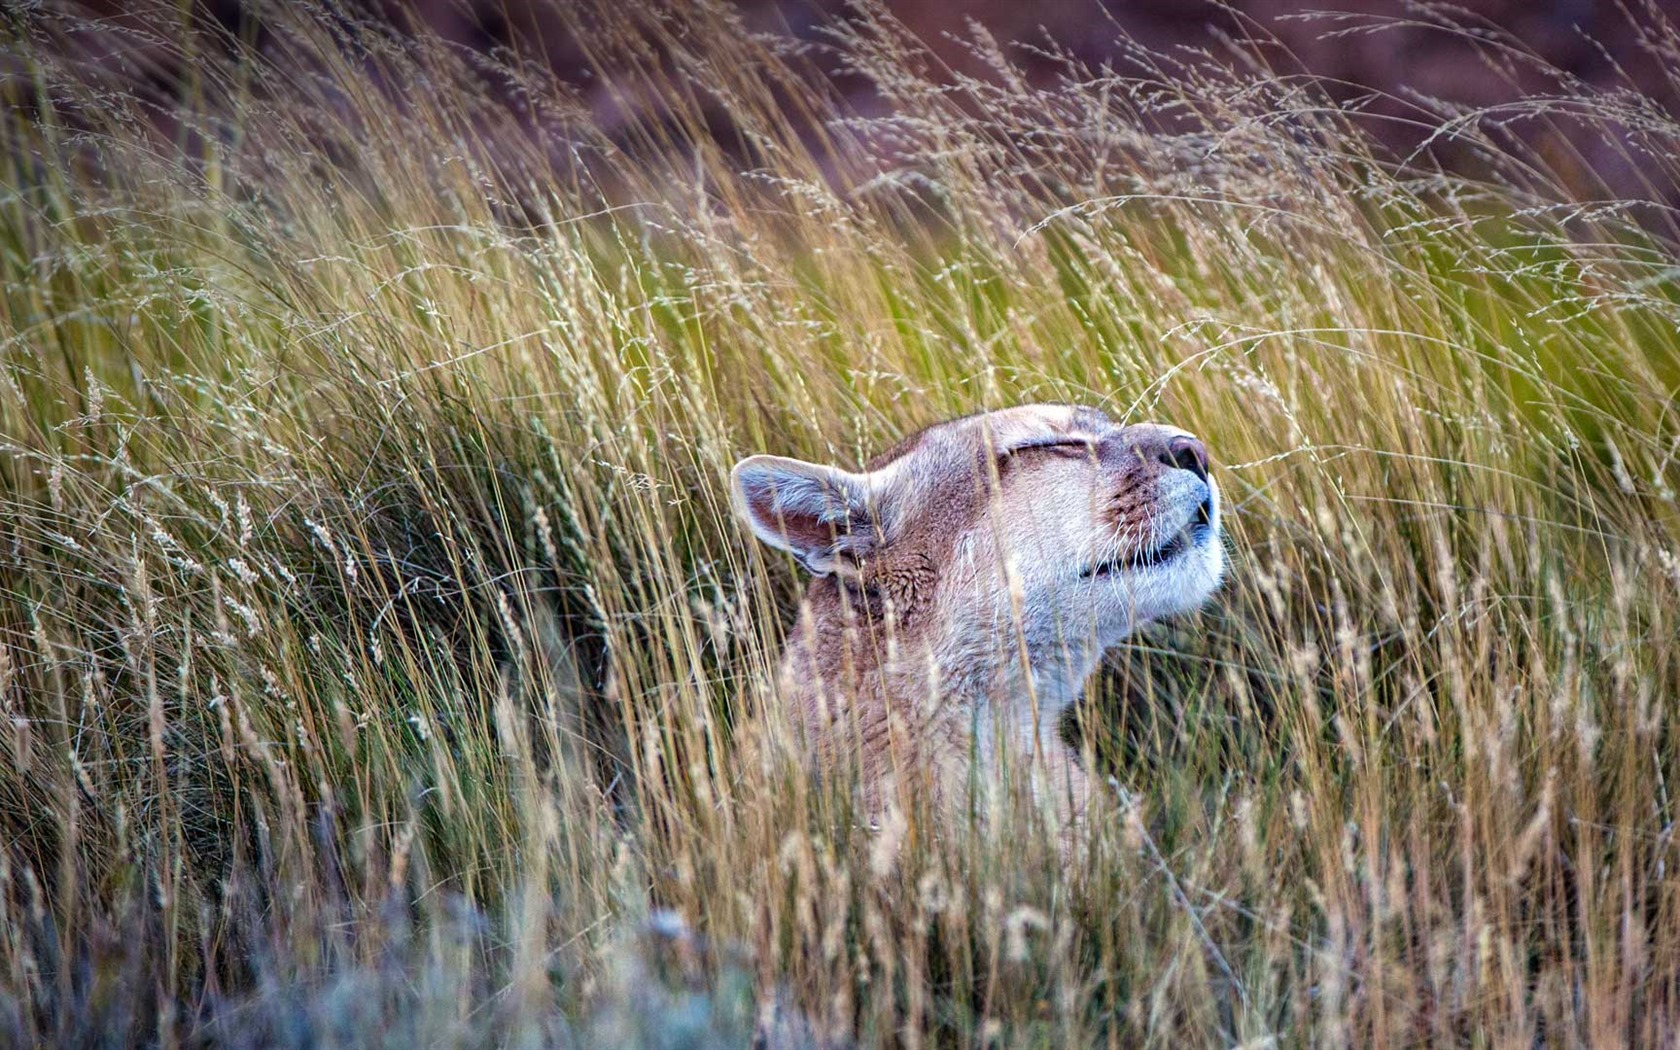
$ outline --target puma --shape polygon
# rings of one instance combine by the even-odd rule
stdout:
[[[1078,751],[1061,736],[1061,721],[1108,650],[1145,622],[1198,608],[1216,590],[1224,570],[1220,498],[1204,443],[1180,429],[1149,423],[1119,425],[1096,409],[1059,405],[1029,405],[951,420],[913,434],[857,471],[763,454],[744,459],[731,472],[735,507],[760,541],[790,554],[813,576],[782,658],[779,684],[820,770],[852,769],[860,776],[868,809],[878,810],[895,778],[926,775],[936,797],[953,798],[973,774],[994,785],[1008,775],[1029,775],[1033,793],[1066,819],[1082,820],[1091,786]]]

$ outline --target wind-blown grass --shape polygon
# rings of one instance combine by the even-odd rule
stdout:
[[[90,29],[50,11],[10,16],[11,99],[0,156],[0,1041],[35,1044],[738,1046],[759,1030],[774,1045],[1657,1045],[1680,1030],[1680,898],[1674,841],[1680,606],[1680,290],[1667,212],[1650,203],[1564,200],[1537,155],[1468,116],[1415,107],[1487,161],[1478,179],[1376,156],[1355,115],[1306,79],[1139,56],[1127,75],[1078,69],[1033,87],[999,55],[987,83],[946,76],[879,11],[858,14],[818,58],[745,31],[712,7],[648,13],[623,5],[574,14],[638,122],[619,138],[522,55],[478,59],[313,10],[272,17],[258,49],[164,17]],[[723,479],[738,456],[764,449],[854,466],[911,427],[1025,400],[1076,400],[1193,429],[1212,447],[1230,507],[1231,580],[1207,613],[1145,632],[1095,687],[1081,720],[1117,783],[1068,864],[1028,806],[973,826],[936,825],[916,811],[857,828],[844,786],[805,776],[778,720],[772,669],[801,581],[732,524]],[[1564,82],[1529,112],[1603,120],[1653,173],[1680,130],[1649,103]],[[805,121],[836,106],[809,63],[845,62],[892,104],[892,117]]]

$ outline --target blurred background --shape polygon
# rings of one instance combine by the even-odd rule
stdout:
[[[1534,106],[1534,98],[1604,93],[1673,114],[1680,99],[1678,74],[1661,55],[1674,38],[1675,0],[1472,0],[1451,4],[1372,0],[1308,3],[1265,0],[889,0],[879,5],[928,46],[950,76],[996,77],[982,52],[993,43],[1029,79],[1048,82],[1065,73],[1067,57],[1089,68],[1133,75],[1148,71],[1144,51],[1207,66],[1248,61],[1236,53],[1259,54],[1277,71],[1319,77],[1340,103],[1355,100],[1376,140],[1402,157],[1424,144],[1431,161],[1473,176],[1476,156],[1431,133],[1444,112],[1485,109],[1487,123],[1519,141],[1580,198],[1617,197],[1677,201],[1677,188],[1642,165],[1637,117],[1621,128],[1599,111],[1590,122],[1572,119],[1569,106]],[[621,72],[591,44],[592,17],[573,0],[337,0],[346,17],[386,22],[408,33],[427,30],[470,52],[510,54],[548,66],[590,108],[592,124],[611,135],[660,117],[639,107],[614,79]],[[844,109],[869,118],[892,115],[869,81],[832,63],[828,46],[858,7],[852,0],[722,0],[748,31],[780,38],[802,51]],[[194,13],[260,43],[263,5],[244,0],[188,0]],[[624,0],[616,10],[642,9],[654,20],[682,10],[687,0]],[[119,23],[134,14],[138,5],[101,0],[80,10]],[[172,71],[161,68],[153,76],[167,84]],[[804,119],[823,120],[836,114],[810,113]]]

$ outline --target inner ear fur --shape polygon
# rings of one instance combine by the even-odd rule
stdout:
[[[759,539],[772,547],[792,553],[812,574],[825,575],[867,558],[881,546],[888,522],[884,489],[873,476],[785,457],[758,454],[741,461],[731,471],[731,488],[736,509]]]

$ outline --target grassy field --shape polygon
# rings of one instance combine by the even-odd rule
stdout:
[[[1632,1046],[1680,1039],[1680,883],[1671,782],[1680,776],[1680,278],[1672,213],[1653,203],[1568,199],[1564,138],[1507,131],[1594,123],[1659,187],[1674,185],[1680,130],[1649,99],[1572,84],[1493,116],[1412,106],[1480,175],[1374,155],[1355,109],[1248,56],[1226,75],[1142,54],[1126,73],[1078,69],[1030,85],[978,35],[995,76],[953,79],[878,13],[847,22],[816,55],[744,31],[702,4],[654,15],[627,4],[574,11],[636,120],[623,135],[517,53],[485,59],[305,10],[272,20],[258,52],[168,16],[91,33],[52,10],[7,13],[0,202],[0,1045],[746,1047],[758,1030],[772,1047]],[[732,521],[724,481],[737,457],[766,450],[854,466],[914,426],[1025,400],[1076,400],[1203,435],[1228,498],[1230,581],[1206,613],[1143,632],[1093,687],[1082,723],[1116,782],[1070,860],[1024,802],[983,826],[939,826],[918,810],[856,828],[847,784],[813,782],[794,761],[771,677],[802,581]],[[894,115],[807,122],[838,104],[809,66],[821,60],[870,79]],[[1649,46],[1680,69],[1673,33],[1655,27]],[[1491,40],[1488,60],[1521,67],[1523,56]]]

